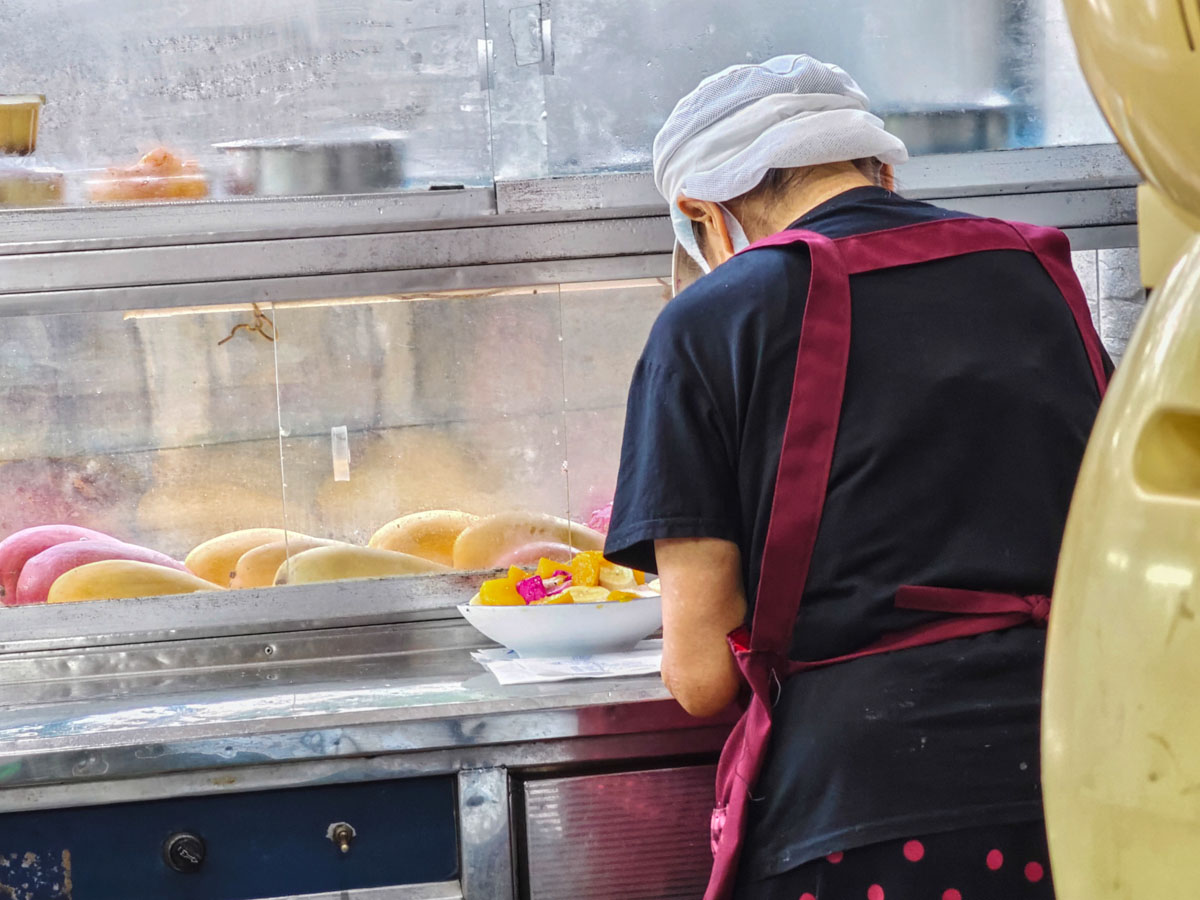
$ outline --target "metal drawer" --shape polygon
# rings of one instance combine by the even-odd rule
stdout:
[[[183,798],[80,808],[24,812],[0,816],[0,895],[25,900],[244,900],[317,894],[330,897],[437,898],[457,895],[458,851],[454,778],[439,777]],[[163,853],[173,837],[188,839],[183,852],[190,871],[175,871]],[[344,853],[331,838],[339,822],[354,828]]]
[[[715,766],[691,766],[687,767],[529,781],[524,784],[524,847],[526,896],[534,900],[627,900],[698,899],[704,892],[712,862],[709,841],[709,821],[714,794]]]

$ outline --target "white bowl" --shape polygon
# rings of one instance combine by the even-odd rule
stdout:
[[[621,602],[584,603],[519,606],[491,606],[464,604],[457,607],[463,617],[487,637],[513,650],[521,657],[568,657],[629,650],[662,626],[661,596],[648,596]]]

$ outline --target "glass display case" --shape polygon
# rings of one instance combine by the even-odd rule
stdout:
[[[1133,171],[1108,135],[1076,68],[1059,0],[984,1],[902,8],[863,0],[787,9],[760,1],[733,18],[708,1],[426,0],[419,2],[180,2],[151,13],[131,1],[62,0],[50,6],[17,0],[0,14],[18,38],[0,61],[0,82],[15,100],[3,105],[9,209],[0,212],[0,538],[40,525],[85,527],[183,562],[201,544],[250,529],[269,529],[285,560],[323,545],[378,549],[382,527],[409,514],[540,515],[581,526],[600,523],[612,494],[629,372],[657,311],[667,299],[672,233],[648,173],[651,139],[677,98],[706,73],[733,62],[802,49],[845,65],[917,156],[898,176],[904,192],[969,211],[1065,227],[1090,270],[1133,241]],[[162,625],[239,629],[322,619],[331,610],[370,619],[396,607],[394,596],[354,587],[335,604],[278,561],[278,548],[227,597],[160,604]],[[476,583],[439,570],[408,581],[443,587],[405,588],[410,606],[443,605]],[[322,583],[378,573],[349,553]],[[475,572],[506,562],[505,552],[459,565],[444,550],[429,561]],[[95,614],[46,611],[41,629],[76,616],[99,636],[107,625]],[[237,573],[237,556],[203,576],[223,592]]]
[[[6,317],[0,345],[0,491],[6,499],[0,517],[3,536],[50,524],[84,528],[188,563],[194,574],[216,583],[189,606],[230,606],[219,589],[281,587],[370,577],[495,568],[531,538],[498,536],[483,558],[478,550],[465,562],[452,558],[453,539],[435,545],[390,544],[379,530],[400,517],[427,511],[457,512],[462,523],[515,512],[604,527],[604,511],[612,499],[628,381],[651,324],[667,298],[663,280],[646,279],[485,290]],[[3,602],[18,605],[121,595],[120,582],[46,593],[51,583],[22,572],[20,588]],[[379,559],[347,552],[316,571],[286,573],[285,560],[320,545],[398,550],[396,571],[376,569]],[[241,549],[280,545],[239,564],[238,554],[224,557],[231,570],[214,573],[198,544],[238,543],[233,534],[250,529],[277,529]],[[157,591],[127,582],[129,596],[182,593],[192,587],[169,579]],[[403,565],[413,554],[434,562],[408,571]],[[247,606],[276,603],[257,593]],[[542,543],[571,543],[547,532]]]

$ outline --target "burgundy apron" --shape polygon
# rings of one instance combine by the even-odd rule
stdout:
[[[868,656],[1032,623],[1045,626],[1050,598],[922,586],[901,586],[894,601],[898,608],[947,613],[950,617],[886,636],[859,651],[831,659],[801,662],[790,660],[788,654],[822,514],[838,429],[851,339],[851,275],[984,251],[1015,250],[1032,252],[1056,284],[1072,312],[1102,396],[1107,385],[1100,340],[1093,326],[1085,297],[1071,266],[1069,242],[1059,230],[988,219],[953,218],[832,240],[810,231],[784,231],[746,249],[804,243],[811,254],[811,276],[788,415],[751,628],[734,630],[727,638],[752,695],[724,748],[717,770],[716,807],[712,816],[713,871],[704,900],[723,900],[731,895],[746,827],[747,805],[765,758],[772,724],[772,709],[785,679],[800,672]]]

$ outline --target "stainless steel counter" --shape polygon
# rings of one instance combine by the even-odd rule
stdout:
[[[470,650],[486,644],[466,622],[444,620],[302,633],[29,653],[0,661],[0,811],[170,795],[180,792],[180,783],[155,778],[183,772],[189,793],[289,783],[367,777],[362,768],[399,773],[450,772],[480,766],[541,766],[580,760],[705,752],[718,748],[727,724],[691,719],[672,701],[657,676],[586,680],[504,687],[470,658]]]

